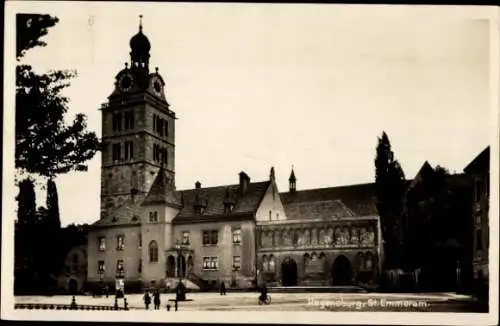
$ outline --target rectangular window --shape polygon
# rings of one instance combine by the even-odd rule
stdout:
[[[124,277],[125,272],[124,269],[124,263],[123,259],[119,259],[118,261],[117,259],[116,276],[119,277]]]
[[[233,256],[233,270],[235,271],[239,271],[241,268],[241,256]]]
[[[241,244],[241,229],[233,229],[232,234],[232,243],[235,244]]]
[[[187,231],[183,231],[182,234],[182,244],[185,245],[189,245],[190,243],[190,233]]]
[[[163,148],[162,151],[162,163],[167,164],[168,154],[168,152],[166,148]]]
[[[214,246],[218,244],[218,230],[206,230],[208,231],[203,231],[203,245],[210,246]]]
[[[104,251],[106,248],[105,237],[99,237],[98,239],[98,243],[99,249],[100,251]]]
[[[157,211],[153,211],[149,213],[149,222],[152,223],[158,223],[158,213]]]
[[[119,143],[117,144],[113,144],[112,147],[112,160],[114,161],[121,160],[121,144]]]
[[[124,235],[118,235],[117,238],[117,250],[124,250]]]
[[[217,270],[219,269],[218,258],[219,257],[203,257],[203,269],[206,270]]]
[[[138,273],[142,273],[142,259],[139,259],[138,269]]]
[[[122,116],[121,118],[121,113],[114,113],[112,117],[112,129],[115,133],[117,131],[121,131],[121,122]]]
[[[105,262],[103,260],[99,260],[101,261],[98,261],[98,274],[100,275],[104,274],[105,270]]]
[[[156,114],[153,114],[153,119],[152,117],[153,123],[153,131],[156,131]]]
[[[160,119],[157,115],[156,117],[156,130],[155,128],[156,133],[159,133],[160,123]]]
[[[134,129],[134,112],[132,111],[130,111],[125,113],[125,130],[127,130]]]
[[[210,232],[208,231],[203,231],[203,245],[209,245],[210,243]]]
[[[134,145],[132,141],[126,141],[124,145],[125,145],[125,150],[124,152],[125,160],[129,159],[133,159],[134,155]]]
[[[139,233],[138,236],[139,248],[143,247],[142,246],[142,234]]]
[[[162,155],[160,146],[158,144],[154,144],[153,146],[153,150],[154,160],[155,161],[159,163],[161,162],[161,159]]]
[[[164,121],[165,121],[164,119],[160,119],[159,128],[159,134],[162,138],[163,137],[164,129]]]
[[[164,125],[164,133],[165,137],[168,137],[168,127],[169,125],[168,120],[165,120]]]

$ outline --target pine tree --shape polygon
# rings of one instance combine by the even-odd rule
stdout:
[[[59,230],[61,227],[59,208],[58,201],[58,196],[56,184],[53,179],[49,179],[47,183],[47,198],[46,203],[48,212],[48,216],[47,216],[49,220],[48,225],[55,230]]]
[[[57,189],[55,181],[53,179],[49,179],[47,183],[47,197],[46,202],[47,208],[47,212],[44,218],[46,219],[44,223],[44,233],[47,237],[46,248],[46,252],[51,253],[47,260],[50,262],[50,269],[47,273],[54,275],[59,274],[64,262],[64,248],[62,248],[61,229],[60,215],[59,210]]]
[[[19,183],[19,193],[16,199],[18,203],[15,241],[15,292],[25,292],[25,289],[33,286],[33,277],[36,273],[35,250],[37,244],[35,238],[38,223],[37,222],[36,200],[35,187],[33,181],[28,178]]]
[[[404,234],[405,210],[404,201],[406,189],[406,182],[404,173],[398,161],[394,159],[394,154],[387,134],[383,131],[382,135],[378,140],[378,144],[376,149],[375,168],[375,180],[377,199],[377,209],[381,220],[382,232],[382,236],[384,241],[385,263],[385,268],[389,269],[401,267],[404,249]]]

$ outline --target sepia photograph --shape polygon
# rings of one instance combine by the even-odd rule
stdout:
[[[336,324],[498,324],[499,68],[499,32],[498,7],[248,3],[11,1],[6,2],[2,235],[2,319],[25,320]]]

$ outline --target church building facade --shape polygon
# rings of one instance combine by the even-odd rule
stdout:
[[[268,180],[254,183],[244,171],[235,176],[235,184],[204,188],[200,182],[196,182],[193,189],[177,190],[175,183],[175,132],[176,116],[165,96],[165,83],[157,68],[151,72],[149,65],[151,44],[144,34],[141,21],[138,32],[130,41],[130,62],[116,75],[114,90],[102,108],[101,216],[91,227],[88,236],[87,283],[113,283],[117,280],[124,280],[125,285],[135,283],[145,287],[172,287],[181,279],[193,288],[201,288],[225,282],[227,286],[238,288],[250,288],[263,281],[279,286],[349,284],[353,283],[374,284],[380,272],[381,256],[380,223],[376,212],[374,186],[370,184],[298,191],[295,175],[292,168],[289,192],[280,193],[277,188],[275,170],[271,168]]]

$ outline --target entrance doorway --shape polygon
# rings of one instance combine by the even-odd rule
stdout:
[[[352,274],[353,276],[351,263],[347,257],[343,255],[339,255],[335,260],[332,267],[332,285],[347,285],[351,284]]]
[[[174,256],[170,255],[169,255],[167,259],[167,266],[166,271],[167,269],[167,277],[175,277],[175,260]]]
[[[287,258],[281,265],[282,277],[282,285],[285,286],[296,286],[297,284],[297,266],[296,262],[292,259],[291,258]]]
[[[78,284],[76,280],[72,278],[72,279],[69,280],[68,287],[68,291],[70,295],[77,295],[78,293]]]

